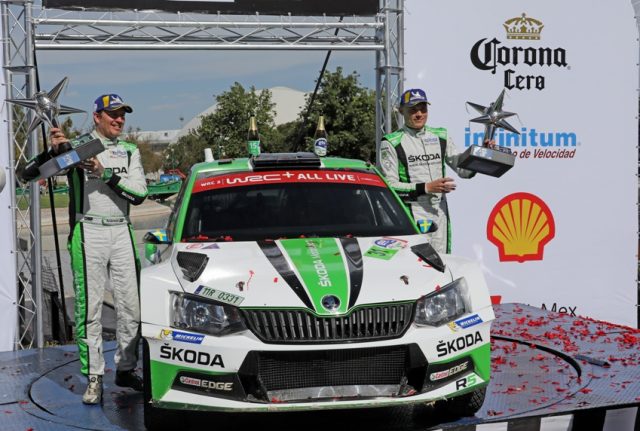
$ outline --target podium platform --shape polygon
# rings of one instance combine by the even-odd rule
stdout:
[[[492,326],[492,374],[485,402],[476,416],[461,419],[444,416],[428,406],[285,413],[224,414],[195,412],[186,416],[183,430],[198,429],[287,429],[378,430],[546,430],[605,430],[628,431],[640,429],[640,330],[543,310],[518,304],[494,305],[497,317]],[[113,357],[115,344],[109,341],[105,345],[106,373],[104,379],[104,403],[99,406],[86,406],[80,401],[87,381],[80,373],[77,353],[74,345],[0,353],[0,430],[143,430],[143,394],[115,386]]]

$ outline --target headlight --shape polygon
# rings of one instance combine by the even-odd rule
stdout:
[[[439,326],[455,319],[471,311],[468,291],[468,287],[464,278],[459,278],[435,292],[429,294],[421,298],[417,301],[417,305],[415,323],[421,325]]]
[[[172,327],[219,336],[242,331],[247,329],[243,322],[239,310],[235,307],[214,302],[198,297],[181,293],[171,293],[171,302],[170,319]]]

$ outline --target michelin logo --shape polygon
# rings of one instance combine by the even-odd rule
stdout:
[[[474,315],[464,318],[455,321],[448,324],[448,325],[453,331],[457,331],[460,329],[466,329],[470,327],[474,326],[483,322],[482,318],[478,314],[474,314]]]
[[[189,343],[196,344],[201,344],[204,338],[203,335],[192,334],[179,331],[175,331],[171,330],[163,329],[160,334],[160,338],[164,340],[170,340]]]
[[[464,329],[474,326],[483,322],[482,318],[478,315],[477,314],[461,319],[455,321],[454,323],[460,327]]]

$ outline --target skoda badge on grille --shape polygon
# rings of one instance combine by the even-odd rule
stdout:
[[[322,298],[322,304],[324,308],[328,311],[334,311],[338,309],[340,305],[340,301],[339,298],[333,295],[327,295]]]

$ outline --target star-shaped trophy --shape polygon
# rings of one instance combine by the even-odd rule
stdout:
[[[480,123],[485,125],[485,131],[482,146],[472,145],[460,156],[459,166],[466,169],[496,177],[500,177],[514,165],[515,161],[515,157],[511,152],[509,148],[491,144],[497,129],[502,128],[514,133],[519,134],[521,133],[504,119],[516,115],[515,113],[502,110],[505,90],[503,89],[497,99],[488,106],[485,106],[470,102],[466,103],[482,115],[470,120],[471,122]]]
[[[28,136],[38,127],[44,122],[50,127],[60,128],[58,116],[86,111],[59,104],[57,100],[69,78],[65,77],[49,92],[39,91],[30,99],[6,99],[7,102],[35,110],[35,115],[27,131]],[[104,150],[104,146],[99,139],[84,138],[66,144],[61,144],[58,148],[58,155],[39,166],[39,174],[36,179],[47,178],[72,167],[84,160],[98,154]]]

